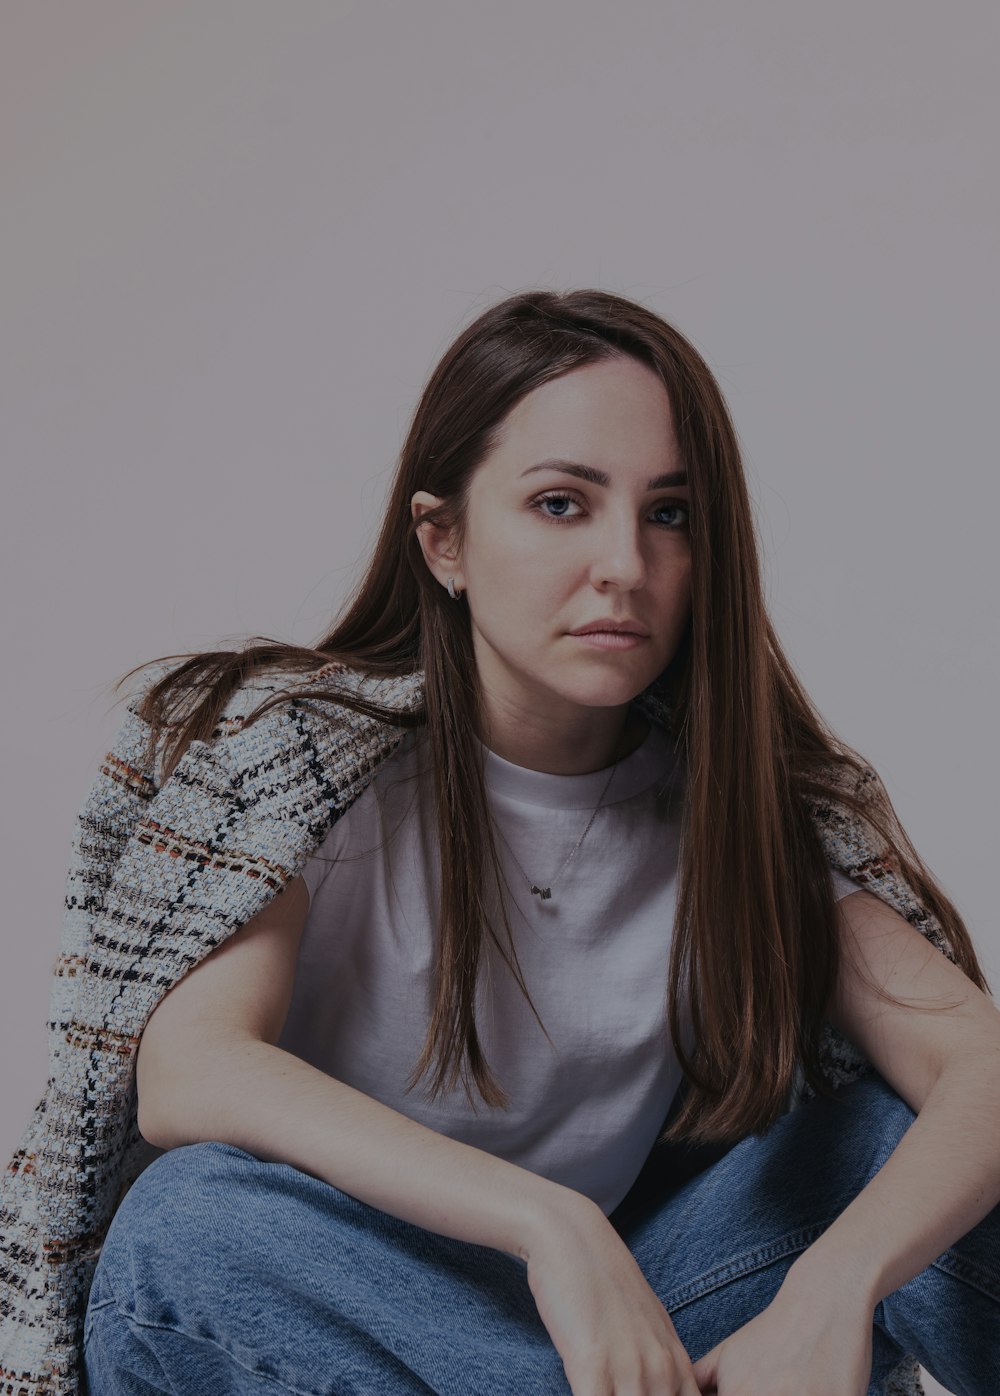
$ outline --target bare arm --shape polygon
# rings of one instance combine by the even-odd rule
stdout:
[[[137,1062],[140,1131],[151,1144],[168,1149],[203,1140],[226,1141],[268,1161],[286,1162],[402,1220],[456,1239],[490,1246],[527,1260],[532,1236],[561,1212],[601,1211],[582,1194],[477,1148],[444,1136],[327,1074],[276,1045],[290,1004],[298,948],[308,906],[308,892],[297,877],[255,918],[206,957],[164,996],[145,1026]]]
[[[871,1307],[918,1274],[1000,1204],[1000,1168],[996,1143],[1000,1130],[1000,1012],[995,1002],[897,912],[871,893],[861,889],[838,902],[838,928],[845,949],[829,1015],[917,1116],[877,1174],[791,1268],[800,1285],[814,1276],[828,1283],[835,1276],[844,1288],[867,1290]],[[891,1005],[878,998],[873,983],[903,1001]]]

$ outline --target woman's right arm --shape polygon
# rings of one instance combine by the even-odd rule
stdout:
[[[149,1018],[141,1038],[137,1060],[138,1128],[149,1143],[167,1149],[208,1139],[231,1143],[265,1160],[289,1163],[394,1216],[453,1238],[488,1245],[527,1260],[527,1241],[532,1227],[566,1208],[576,1212],[598,1207],[581,1194],[480,1149],[442,1135],[276,1046],[290,1005],[299,944],[309,902],[307,889],[300,876],[273,898],[256,917],[213,950],[166,993]]]
[[[560,1356],[574,1396],[640,1391],[655,1396],[700,1396],[688,1356],[665,1309],[650,1288],[630,1251],[596,1203],[581,1193],[423,1125],[276,1046],[290,1005],[299,945],[308,907],[308,891],[298,876],[249,922],[207,955],[162,997],[142,1032],[137,1061],[139,1131],[151,1144],[167,1149],[210,1139],[231,1143],[267,1161],[286,1162],[393,1216],[449,1237],[494,1248],[525,1260],[534,1302]]]

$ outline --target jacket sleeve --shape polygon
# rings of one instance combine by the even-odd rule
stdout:
[[[346,712],[335,718],[304,700],[279,705],[248,726],[243,719],[267,684],[235,693],[212,739],[192,742],[168,779],[159,780],[161,751],[150,752],[150,727],[138,714],[141,696],[134,698],[77,816],[66,888],[66,907],[50,998],[47,1084],[0,1184],[0,1380],[31,1396],[75,1396],[82,1388],[82,1329],[91,1282],[106,1231],[121,1199],[151,1157],[136,1122],[135,1057],[143,1029],[158,1001],[189,969],[255,915],[301,868],[333,823],[353,803],[403,734],[397,727]],[[412,710],[423,701],[420,674],[385,684],[386,694]]]
[[[820,831],[821,841],[835,865],[862,888],[868,890],[891,906],[953,963],[958,960],[941,924],[905,878],[894,852],[870,824],[842,806],[826,807]],[[888,798],[883,782],[874,767],[866,765],[852,793],[866,806]]]
[[[144,1023],[165,989],[232,927],[223,887],[229,853],[242,806],[233,775],[214,743],[196,742],[160,788],[149,756],[149,726],[139,717],[133,700],[86,796],[74,826],[62,932],[53,971],[48,1022],[48,1074],[44,1095],[36,1106],[0,1184],[0,1375],[32,1394],[78,1391],[82,1325],[94,1266],[116,1203],[150,1157],[135,1122],[134,1057]]]

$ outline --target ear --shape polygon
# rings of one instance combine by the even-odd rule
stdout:
[[[425,525],[418,527],[417,536],[426,562],[429,569],[442,586],[446,586],[448,577],[453,577],[458,590],[464,590],[464,581],[461,574],[458,554],[452,545],[452,532],[429,520]],[[411,496],[411,517],[418,519],[424,513],[444,502],[443,498],[420,489]]]

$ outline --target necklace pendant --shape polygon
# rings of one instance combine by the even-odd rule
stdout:
[[[536,894],[543,900],[551,898],[551,887],[541,888],[536,885],[532,884],[530,889],[532,894]]]

